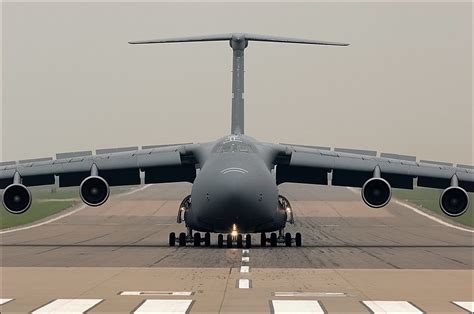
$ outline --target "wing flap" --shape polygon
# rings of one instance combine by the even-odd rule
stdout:
[[[305,183],[309,184],[313,184],[328,185],[328,174],[327,170],[318,168],[304,167],[285,165],[278,165],[276,171],[276,179],[277,185],[286,182]]]
[[[155,183],[178,182],[194,182],[196,175],[196,170],[194,165],[189,164],[185,164],[181,166],[169,166],[151,167],[145,169],[145,184]]]

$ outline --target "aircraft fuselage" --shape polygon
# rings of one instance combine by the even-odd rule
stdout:
[[[214,146],[210,147],[205,163],[201,167],[193,184],[191,196],[191,207],[186,211],[185,218],[187,227],[204,232],[219,232],[226,233],[230,232],[235,224],[239,232],[243,233],[275,231],[284,227],[286,222],[286,211],[278,208],[278,190],[275,178],[272,172],[273,165],[269,161],[270,157],[258,141],[243,135],[232,135],[216,141]]]

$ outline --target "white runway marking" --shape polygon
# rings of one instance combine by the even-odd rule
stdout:
[[[64,214],[43,222],[27,226],[18,228],[10,229],[4,231],[0,231],[0,235],[19,231],[27,230],[45,225],[56,221],[74,214],[87,207],[88,206],[84,204],[82,205],[76,209]],[[152,185],[145,185],[145,186],[123,194],[120,194],[121,196],[126,195],[130,195],[143,190],[147,188]]]
[[[249,249],[243,249],[242,252],[242,254],[249,254]]]
[[[148,185],[144,185],[144,186],[137,189],[132,190],[132,191],[120,194],[117,196],[126,196],[131,195],[138,192],[142,191],[151,186],[151,184],[146,184]]]
[[[474,230],[461,227],[454,225],[453,225],[438,218],[430,215],[410,205],[398,200],[394,200],[394,202],[409,209],[438,223],[448,227],[467,232],[474,233]]]
[[[6,304],[7,303],[13,300],[14,299],[0,299],[0,305]]]
[[[98,304],[103,300],[101,299],[58,299],[32,312],[32,314],[41,313],[58,313],[76,314],[83,313]]]
[[[422,314],[423,312],[418,309],[407,301],[363,301],[363,305],[364,304],[375,314],[405,314],[418,313]]]
[[[249,257],[242,257],[242,262],[249,262]]]
[[[462,308],[468,311],[469,312],[473,313],[474,311],[474,302],[469,302],[457,301],[453,301],[453,303]]]
[[[415,212],[416,213],[421,215],[425,217],[442,225],[459,230],[467,232],[474,233],[474,229],[469,229],[457,226],[444,221],[436,217],[430,215],[420,210],[413,206],[399,200],[393,200],[393,202],[397,204],[407,208]],[[348,189],[357,194],[359,194],[357,189],[349,187],[348,188]]]
[[[192,300],[146,300],[143,304],[138,307],[133,313],[164,313],[168,314],[186,313],[192,302]]]
[[[187,291],[123,291],[118,295],[127,296],[135,296],[144,295],[163,296],[190,296],[194,293],[193,292]]]
[[[277,297],[344,297],[348,295],[346,293],[334,292],[274,292],[273,295]]]
[[[249,271],[249,266],[241,266],[240,271],[242,273],[248,273]]]
[[[238,282],[238,288],[241,289],[249,289],[250,287],[250,280],[248,279],[239,279]]]
[[[325,313],[318,301],[306,300],[272,300],[273,312],[274,314],[283,313],[291,313],[295,314],[300,313]]]

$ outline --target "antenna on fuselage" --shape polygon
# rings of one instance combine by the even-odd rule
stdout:
[[[166,43],[196,42],[217,41],[224,41],[229,40],[231,48],[233,49],[233,66],[232,89],[232,101],[231,134],[244,134],[244,128],[244,50],[248,45],[248,41],[274,42],[283,43],[308,44],[318,45],[339,46],[347,46],[350,44],[344,43],[332,42],[313,40],[300,39],[284,37],[239,33],[232,34],[209,35],[201,36],[181,37],[173,38],[136,41],[130,41],[129,44],[143,44]]]

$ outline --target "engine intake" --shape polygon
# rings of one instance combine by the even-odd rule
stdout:
[[[388,204],[391,198],[392,194],[391,185],[384,179],[379,177],[375,177],[366,181],[363,186],[361,191],[363,201],[369,206],[373,208],[379,208],[383,207]]]
[[[83,202],[90,206],[100,206],[106,202],[110,194],[110,189],[108,184],[106,180],[99,176],[90,176],[83,180],[80,186],[80,196]]]
[[[30,207],[32,202],[32,198],[31,193],[28,188],[21,184],[14,183],[8,186],[5,190],[3,194],[3,204],[7,211],[13,214],[20,214],[26,212]]]
[[[469,206],[469,197],[467,193],[463,188],[456,186],[450,186],[443,191],[440,197],[440,206],[443,212],[447,215],[452,217],[456,217],[461,215],[465,213]]]

